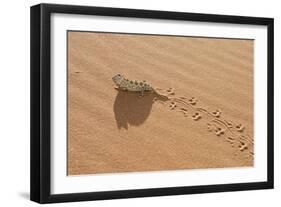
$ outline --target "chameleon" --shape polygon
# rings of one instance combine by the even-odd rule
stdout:
[[[121,74],[118,74],[112,77],[112,79],[116,86],[117,91],[118,90],[126,91],[139,92],[142,97],[144,94],[144,92],[151,92],[161,96],[166,97],[165,95],[160,94],[148,83],[144,80],[142,81],[134,80],[130,80],[126,78]]]

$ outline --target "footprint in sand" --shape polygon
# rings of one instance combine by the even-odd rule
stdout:
[[[243,132],[245,128],[242,124],[238,124],[236,127],[237,131],[239,132]]]
[[[221,114],[221,111],[218,109],[212,112],[212,113],[215,117],[219,118]]]
[[[219,127],[218,127],[214,130],[216,135],[219,136],[223,135],[225,132],[225,130]]]
[[[192,98],[188,100],[188,103],[192,105],[194,105],[198,102],[197,101],[193,96]]]
[[[189,111],[185,108],[181,108],[179,109],[180,111],[181,112],[182,112],[186,118],[188,116],[187,111]]]
[[[197,112],[195,112],[192,116],[193,120],[197,121],[197,120],[201,119],[201,115]]]
[[[217,136],[220,136],[225,134],[226,132],[224,131],[226,130],[219,127],[214,127],[212,124],[208,123],[207,124],[207,130],[211,132],[214,131]],[[233,138],[229,136],[225,139],[232,145],[230,146],[234,147],[234,138]]]
[[[166,90],[167,94],[170,95],[174,95],[175,93],[175,89],[174,88],[170,88]]]
[[[239,149],[242,153],[245,149],[248,149],[248,145],[245,143],[240,141]]]
[[[209,123],[207,123],[207,130],[211,132],[212,131],[213,131],[212,125]]]
[[[234,138],[230,137],[227,137],[227,141],[231,144],[232,147],[234,147]]]
[[[169,106],[171,110],[174,110],[177,106],[175,102],[170,102],[170,105]]]

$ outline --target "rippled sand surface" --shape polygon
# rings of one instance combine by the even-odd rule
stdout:
[[[254,158],[253,143],[253,54],[254,40],[248,40],[182,37],[81,32],[68,32],[68,175],[74,175],[104,173],[156,171],[208,168],[240,167],[253,166]],[[119,91],[115,89],[111,78],[119,72],[130,79],[145,80],[155,87],[159,93],[167,95],[168,99],[161,99],[156,94],[146,93],[142,98],[136,93]]]

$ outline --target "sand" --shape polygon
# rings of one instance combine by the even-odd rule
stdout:
[[[253,40],[206,38],[182,37],[84,32],[68,32],[68,175],[154,171],[212,168],[241,167],[252,167],[254,162],[253,141]],[[168,96],[171,100],[160,100],[156,94],[146,93],[142,98],[136,93],[115,90],[112,78],[117,73],[123,74],[130,79],[145,80],[155,87],[159,92]]]

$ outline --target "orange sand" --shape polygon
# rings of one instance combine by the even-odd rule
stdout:
[[[201,168],[214,168],[252,166],[254,161],[252,140],[253,136],[253,54],[254,40],[246,40],[181,37],[78,32],[68,32],[68,175],[103,173],[153,171],[188,169]],[[171,110],[171,103],[167,101],[163,103],[159,101],[153,102],[155,95],[146,93],[142,98],[137,93],[119,92],[115,90],[111,77],[120,72],[131,79],[146,80],[154,86],[164,90],[160,91],[166,93],[168,88],[175,88],[175,94],[170,97],[184,97],[187,102],[192,96],[198,100],[194,106],[212,112],[217,109],[221,110],[220,120],[227,120],[233,123],[232,133],[227,128],[223,134],[216,135],[218,124],[212,125],[208,131],[208,126],[215,119],[202,112],[198,112],[201,118],[196,121],[193,117],[196,111],[189,106],[184,106],[177,103],[176,107]],[[242,124],[245,128],[237,132],[237,124]]]

